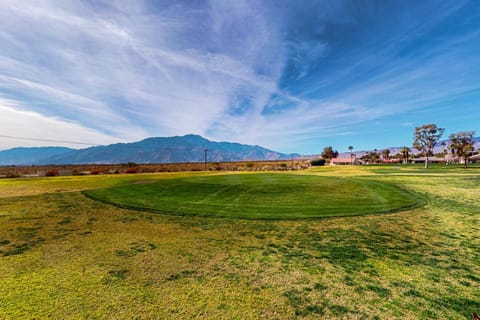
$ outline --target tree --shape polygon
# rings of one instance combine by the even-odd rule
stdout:
[[[376,163],[378,160],[378,154],[375,152],[369,152],[365,154],[361,157],[362,160],[367,162],[370,163]]]
[[[311,165],[314,166],[324,166],[326,161],[326,160],[322,158],[323,159],[315,159],[311,161]]]
[[[433,150],[436,145],[443,134],[445,129],[437,127],[437,125],[433,124],[427,124],[415,128],[414,137],[413,147],[423,153],[425,157],[425,168],[428,168],[428,159],[429,155],[433,154]]]
[[[388,160],[389,158],[390,150],[388,149],[384,149],[382,152],[383,160]]]
[[[353,146],[349,146],[348,148],[350,152],[350,157],[352,165],[353,163],[353,152],[352,152],[354,148]]]
[[[402,156],[401,152],[399,152],[397,153],[392,156],[389,157],[392,159],[397,159],[402,160],[403,158],[403,154]]]
[[[325,147],[321,155],[323,159],[329,159],[336,158],[338,155],[338,151],[334,150],[333,149],[331,146],[327,146],[329,147]]]
[[[474,148],[474,142],[475,131],[466,131],[464,132],[452,133],[449,138],[450,140],[450,148],[453,154],[461,158],[463,158],[464,162],[464,167],[467,168],[468,158],[473,154]]]
[[[407,147],[405,146],[401,148],[401,153],[403,161],[404,164],[408,163],[409,158],[409,154],[411,150]]]
[[[448,164],[447,155],[448,157],[448,147],[446,141],[442,141],[440,144],[443,150],[442,151],[443,156],[444,158],[445,164]]]

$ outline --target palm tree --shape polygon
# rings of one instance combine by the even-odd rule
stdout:
[[[372,163],[378,163],[379,159],[379,154],[375,151],[377,150],[376,148],[374,152],[370,152],[369,154],[370,160]]]
[[[404,164],[408,163],[409,156],[410,150],[411,152],[411,149],[405,146],[401,148],[401,153],[403,158],[403,162]]]
[[[390,151],[389,149],[385,149],[382,151],[383,159],[384,160],[388,160],[389,158]]]
[[[350,152],[351,163],[353,164],[353,153],[352,152],[354,148],[353,146],[349,146],[348,148]]]
[[[442,141],[440,144],[443,149],[444,161],[447,166],[448,163],[447,157],[448,155],[448,147],[446,141]]]

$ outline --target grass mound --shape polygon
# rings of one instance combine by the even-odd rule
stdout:
[[[132,185],[84,191],[88,197],[107,203],[126,208],[172,214],[255,219],[289,219],[357,215],[398,211],[420,205],[422,200],[396,185],[367,179],[321,177],[317,176],[284,174],[229,174],[166,180],[158,182]]]

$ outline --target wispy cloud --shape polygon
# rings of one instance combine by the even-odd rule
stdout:
[[[52,117],[48,117],[35,112],[22,110],[23,106],[18,102],[13,100],[0,97],[0,126],[2,129],[2,147],[7,148],[18,146],[21,139],[23,146],[37,146],[39,141],[33,140],[37,138],[54,141],[59,140],[66,141],[62,145],[74,148],[85,147],[85,145],[108,144],[117,141],[114,137],[107,135],[95,130],[82,126],[81,124]],[[25,138],[32,138],[32,140],[24,139]]]
[[[276,56],[279,45],[274,27],[268,26],[260,7],[241,1],[230,7],[221,2],[213,2],[207,7],[189,9],[189,4],[171,4],[153,14],[147,4],[137,7],[137,11],[127,15],[118,7],[110,6],[92,14],[96,8],[75,4],[58,7],[58,3],[45,1],[34,5],[18,5],[6,2],[2,4],[1,11],[7,26],[0,34],[0,38],[5,44],[0,47],[0,81],[7,94],[23,101],[24,106],[39,113],[73,120],[122,139],[138,139],[148,135],[182,134],[191,132],[205,134],[213,122],[229,112],[230,102],[237,98],[239,90],[251,95],[253,108],[261,111],[262,104],[275,89],[282,70],[282,55]],[[194,23],[205,19],[204,26],[199,28],[186,22],[190,17]],[[241,24],[248,25],[242,30],[237,27]],[[197,35],[189,34],[197,30]],[[240,36],[237,42],[235,35]]]

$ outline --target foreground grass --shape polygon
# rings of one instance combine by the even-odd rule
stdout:
[[[152,211],[180,215],[191,215],[244,218],[251,219],[289,219],[357,215],[391,212],[422,205],[421,199],[393,184],[367,179],[321,177],[313,175],[304,175],[269,173],[257,174],[231,174],[162,180],[158,182],[119,186],[104,189],[88,190],[83,193],[94,199],[126,208]]]
[[[49,318],[96,319],[101,318],[134,319],[222,318],[227,319],[255,319],[263,317],[277,319],[307,318],[382,319],[388,318],[409,319],[467,319],[471,313],[480,311],[480,172],[476,169],[463,171],[439,169],[431,174],[413,169],[379,167],[357,168],[319,168],[308,173],[323,176],[366,176],[377,181],[395,183],[422,195],[427,201],[427,206],[410,211],[386,215],[294,221],[264,221],[193,217],[178,217],[120,209],[88,199],[78,192],[58,192],[19,197],[6,197],[0,200],[0,319]],[[46,181],[46,191],[53,192]],[[90,182],[82,182],[86,190]],[[163,179],[155,174],[151,179]]]
[[[0,198],[51,193],[77,191],[100,188],[104,188],[116,186],[129,185],[133,183],[142,183],[160,180],[177,179],[177,178],[210,175],[216,175],[216,172],[176,172],[172,173],[152,174],[124,174],[72,176],[66,176],[42,178],[29,178],[7,179],[0,179]]]

